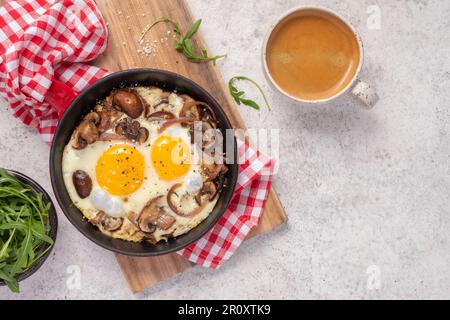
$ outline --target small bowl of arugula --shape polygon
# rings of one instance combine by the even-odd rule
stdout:
[[[57,217],[55,209],[50,197],[42,187],[30,178],[18,172],[0,168],[0,286],[7,285],[10,290],[16,293],[20,292],[19,282],[34,274],[44,263],[53,247],[57,232]]]

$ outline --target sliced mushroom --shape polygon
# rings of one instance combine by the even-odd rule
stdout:
[[[116,122],[122,115],[121,113],[115,110],[111,110],[107,111],[102,111],[98,113],[100,117],[100,122],[98,126],[98,129],[99,133],[103,133],[114,126]]]
[[[140,214],[137,213],[133,211],[129,211],[131,212],[128,212],[127,217],[130,222],[138,228],[139,227],[138,224],[139,224],[138,221]]]
[[[115,130],[116,134],[123,136],[125,136],[127,135],[128,127],[130,122],[130,118],[126,118],[126,119],[119,122],[116,126]]]
[[[228,171],[228,167],[224,164],[219,164],[212,162],[214,163],[203,163],[202,166],[203,173],[208,177],[208,181],[212,181],[216,179],[219,175],[224,174]]]
[[[106,230],[112,232],[116,231],[121,228],[121,227],[123,223],[123,218],[116,218],[109,216],[104,212],[100,211],[92,221],[94,224],[99,225],[105,229]]]
[[[140,221],[139,228],[141,231],[147,234],[150,234],[156,231],[156,225],[151,224],[147,219],[144,219]]]
[[[185,102],[183,107],[180,113],[180,117],[188,117],[196,119],[198,121],[202,121],[209,122],[213,123],[214,128],[217,121],[215,114],[211,107],[207,104],[203,102],[193,100],[193,99],[189,97],[185,98]]]
[[[85,140],[81,139],[78,133],[79,132],[75,132],[72,137],[70,143],[70,144],[74,149],[79,150],[83,149],[87,146],[87,142]]]
[[[214,181],[214,183],[217,189],[217,194],[219,194],[222,190],[225,184],[225,179],[226,181],[225,174],[226,173],[221,173]]]
[[[215,113],[212,109],[210,105],[206,104],[207,103],[198,102],[198,104],[200,112],[201,120],[207,122],[211,122],[215,124],[217,123],[217,119]]]
[[[138,225],[140,229],[144,232],[149,233],[153,233],[156,229],[157,222],[160,215],[164,214],[163,206],[159,203],[165,197],[159,196],[150,201],[144,208],[141,213],[138,220]]]
[[[138,132],[138,137],[137,141],[142,144],[146,142],[148,140],[149,136],[149,132],[146,128],[142,127],[141,127]]]
[[[185,102],[183,107],[180,112],[179,117],[182,118],[190,118],[195,120],[196,121],[200,120],[200,113],[199,109],[197,105],[198,103],[194,100],[186,102]]]
[[[141,231],[148,233],[151,233],[155,231],[157,227],[163,230],[168,230],[175,223],[176,219],[167,213],[167,207],[161,202],[164,200],[164,196],[158,196],[150,201],[142,211],[138,219],[138,225]]]
[[[87,198],[90,194],[92,190],[92,181],[90,177],[86,172],[81,170],[78,170],[73,173],[72,178],[73,183],[75,187],[75,189],[80,198],[83,199]]]
[[[134,121],[130,118],[126,118],[117,124],[115,130],[117,135],[125,137],[130,140],[137,141],[141,143],[146,142],[149,136],[149,131],[145,128],[140,126],[139,122],[135,120]]]
[[[144,111],[144,104],[141,98],[138,93],[134,90],[130,89],[124,90],[126,89],[122,89],[114,92],[112,96],[112,104],[118,107],[122,111],[126,113],[129,116],[134,119],[138,118]]]
[[[207,197],[208,201],[213,201],[216,196],[218,193],[218,189],[214,182],[210,181],[206,181],[203,185],[201,190],[195,195],[195,199],[198,204],[200,205],[203,203],[205,196]]]
[[[100,121],[100,117],[98,113],[92,112],[85,116],[85,117],[76,130],[73,138],[71,143],[72,147],[79,150],[85,148],[89,144],[96,142],[99,136],[99,131],[97,127]]]
[[[190,212],[184,212],[180,210],[181,206],[178,205],[173,202],[173,198],[175,194],[179,199],[181,195],[177,194],[177,192],[182,186],[182,184],[175,184],[169,191],[167,195],[167,202],[171,210],[178,215],[184,217],[193,217],[200,213],[204,208],[209,201],[209,199],[205,197],[205,200],[201,199],[200,204],[197,201],[194,195],[194,199],[199,205],[199,206]]]

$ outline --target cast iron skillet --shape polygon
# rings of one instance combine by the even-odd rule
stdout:
[[[73,204],[65,187],[62,172],[62,158],[64,147],[69,141],[72,133],[79,123],[84,115],[93,109],[97,101],[105,98],[114,89],[132,86],[156,86],[169,91],[177,90],[180,94],[188,94],[198,101],[207,102],[215,112],[218,120],[218,126],[224,135],[226,129],[232,129],[231,125],[223,110],[214,98],[205,90],[197,84],[186,78],[171,72],[153,69],[132,69],[112,74],[98,81],[79,94],[62,116],[56,131],[51,150],[50,159],[50,170],[52,185],[56,198],[64,213],[72,224],[85,236],[102,247],[121,254],[133,256],[157,256],[177,251],[198,240],[210,230],[219,220],[225,211],[231,199],[238,176],[238,167],[235,162],[229,165],[229,172],[227,173],[225,186],[212,213],[199,225],[186,234],[170,240],[166,243],[161,242],[155,245],[147,243],[134,243],[112,238],[102,233],[84,218],[82,214]],[[234,150],[233,159],[236,159],[236,144],[234,140],[234,147],[225,149]]]

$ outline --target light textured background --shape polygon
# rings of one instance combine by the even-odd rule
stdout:
[[[0,287],[0,298],[37,298],[80,299],[113,298],[146,299],[173,298],[178,299],[247,298],[450,298],[450,219],[449,215],[450,161],[450,58],[450,2],[442,0],[397,0],[332,1],[256,0],[189,0],[195,16],[204,18],[202,31],[213,53],[228,53],[228,58],[218,65],[226,79],[238,74],[248,75],[265,84],[260,64],[260,48],[265,32],[272,21],[284,11],[299,4],[320,4],[336,10],[348,18],[360,32],[365,43],[366,57],[362,77],[378,88],[381,101],[372,112],[363,111],[351,97],[346,96],[332,104],[315,108],[296,106],[269,90],[274,112],[258,112],[242,107],[241,112],[249,127],[281,128],[281,169],[273,181],[290,218],[289,225],[245,243],[231,260],[218,271],[195,268],[164,283],[137,295],[131,294],[112,254],[96,246],[80,235],[59,210],[59,237],[54,251],[44,267],[34,276],[21,284],[22,293],[15,296]],[[0,165],[22,171],[33,177],[51,191],[48,170],[48,148],[32,130],[13,119],[4,103],[0,102]],[[366,25],[368,5],[379,5],[382,12],[382,30],[369,30]],[[66,285],[69,265],[78,265],[81,269],[81,290],[69,290]],[[381,289],[372,291],[367,285],[369,268],[381,271]]]

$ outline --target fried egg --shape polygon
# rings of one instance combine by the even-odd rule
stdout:
[[[137,119],[132,119],[122,112],[116,118],[103,132],[97,132],[97,139],[92,143],[75,147],[72,140],[79,139],[80,132],[74,132],[71,142],[64,149],[62,164],[64,180],[68,193],[74,204],[86,218],[99,227],[101,231],[113,237],[130,241],[139,241],[148,240],[154,243],[184,234],[199,224],[212,212],[218,197],[206,204],[195,203],[194,196],[199,194],[207,179],[201,164],[196,161],[196,147],[191,142],[190,128],[177,122],[161,132],[161,119],[148,119],[143,112]],[[164,93],[160,88],[141,88],[134,89],[148,108],[152,108],[156,111],[172,112],[177,117],[184,105],[184,99],[174,93]],[[180,204],[180,211],[193,210],[200,211],[194,215],[182,214],[170,210],[167,200],[168,195],[175,185],[180,185],[182,191],[187,193],[182,197],[190,197],[189,205]],[[145,225],[142,216],[152,199],[162,198],[156,209],[165,211],[158,221],[152,221],[152,225]],[[74,172],[82,172],[88,179],[90,188],[87,197],[82,196],[74,177]],[[119,122],[128,121],[124,126],[130,130],[129,135],[136,133],[133,139],[117,135]],[[144,141],[140,141],[139,134],[143,133]],[[100,119],[95,125],[100,130]],[[175,196],[180,196],[180,190]],[[167,221],[172,223],[169,227]]]

